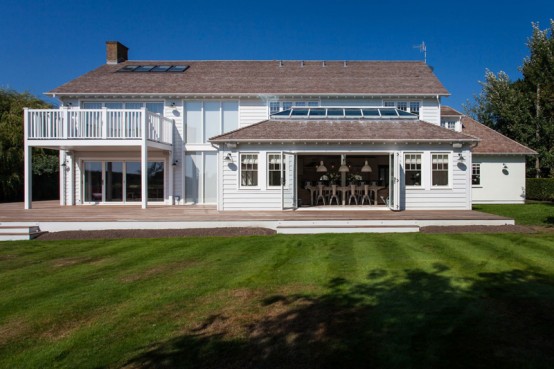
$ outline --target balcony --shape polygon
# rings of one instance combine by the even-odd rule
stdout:
[[[166,118],[158,114],[153,113],[144,109],[75,109],[62,108],[58,109],[25,109],[24,115],[25,119],[25,137],[27,144],[31,146],[56,148],[65,147],[94,146],[133,146],[145,144],[151,147],[170,150],[173,143],[173,136],[174,120]]]

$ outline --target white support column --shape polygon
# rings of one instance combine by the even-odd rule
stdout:
[[[68,152],[66,156],[67,167],[67,172],[66,179],[68,182],[68,188],[69,188],[67,204],[71,206],[75,205],[76,182],[75,173],[75,165],[74,152]]]
[[[186,167],[185,158],[186,158],[184,150],[182,146],[181,146],[179,154],[180,158],[181,166],[181,189],[180,204],[185,204],[186,192],[185,194],[186,188],[186,177],[185,173]]]
[[[141,150],[141,200],[142,208],[145,209],[147,208],[148,186],[148,175],[147,171],[148,167],[148,156],[147,137],[148,133],[147,132],[146,109],[142,107],[141,122],[142,131]]]
[[[65,206],[66,204],[66,174],[67,170],[66,155],[66,151],[60,149],[59,154],[59,180],[60,186],[59,190],[60,198],[60,206]]]
[[[168,159],[168,191],[169,192],[168,197],[169,201],[169,205],[173,205],[174,203],[174,172],[175,166],[173,165],[175,158],[174,160],[173,152],[169,152]]]
[[[24,209],[32,209],[32,147],[29,146],[28,141],[28,117],[29,113],[27,108],[24,109]]]

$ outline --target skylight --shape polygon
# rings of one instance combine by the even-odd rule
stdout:
[[[128,65],[118,70],[118,72],[133,72],[144,73],[148,72],[159,73],[167,72],[172,73],[177,73],[186,71],[190,67],[187,65]]]
[[[286,118],[287,119],[361,119],[365,120],[370,119],[418,119],[418,115],[394,108],[389,107],[371,108],[347,108],[329,107],[331,108],[319,107],[310,108],[302,107],[293,107],[293,108],[276,113],[271,115],[271,118],[278,119]]]

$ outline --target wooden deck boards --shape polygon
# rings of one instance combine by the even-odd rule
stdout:
[[[451,211],[440,211],[436,210],[420,211],[413,210],[397,212],[370,209],[366,211],[360,210],[327,210],[323,211],[315,210],[283,211],[232,211],[218,212],[214,206],[151,206],[145,210],[137,206],[110,205],[84,206],[60,206],[58,201],[34,201],[32,210],[24,210],[23,203],[6,203],[0,204],[0,223],[5,222],[121,222],[135,221],[139,222],[182,221],[201,221],[296,220],[500,220],[508,218],[480,212],[467,210]]]

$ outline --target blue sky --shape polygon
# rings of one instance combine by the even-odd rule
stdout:
[[[526,41],[531,34],[531,22],[539,22],[543,29],[548,27],[549,18],[554,18],[554,0],[534,0],[503,3],[471,0],[462,2],[426,1],[309,1],[163,1],[60,1],[3,0],[0,17],[0,87],[31,92],[37,96],[105,63],[105,40],[118,40],[130,48],[130,59],[141,60],[241,59],[280,60],[420,60],[424,57],[413,46],[425,41],[428,49],[428,63],[452,95],[443,102],[457,108],[481,90],[478,81],[483,80],[486,68],[494,72],[505,71],[514,79],[519,77],[518,67],[527,53]]]

